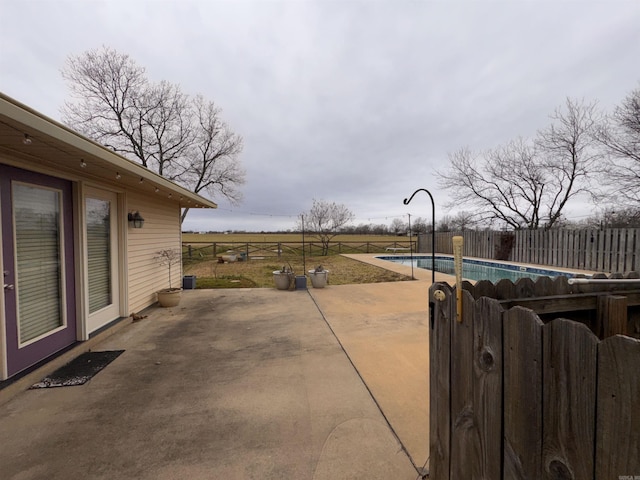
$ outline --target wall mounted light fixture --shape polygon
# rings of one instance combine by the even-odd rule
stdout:
[[[86,168],[87,166],[86,162],[82,159],[81,159],[80,163],[80,167],[82,168]]]
[[[32,144],[32,140],[30,136],[26,133],[24,134],[23,143],[25,145],[30,145]]]
[[[140,215],[139,211],[134,211],[136,212],[132,212],[128,213],[128,218],[129,226],[135,228],[142,228],[144,224],[144,218]]]

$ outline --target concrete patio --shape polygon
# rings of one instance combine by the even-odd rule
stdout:
[[[181,306],[169,309],[151,308],[145,320],[123,322],[111,332],[84,345],[96,350],[125,349],[124,353],[84,386],[25,390],[59,365],[54,363],[0,391],[0,462],[5,479],[129,478],[144,479],[412,479],[419,478],[428,456],[428,281],[338,286],[289,292],[272,289],[200,290],[185,291]],[[56,363],[60,364],[80,354],[70,351]]]

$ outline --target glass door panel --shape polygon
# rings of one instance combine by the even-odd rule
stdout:
[[[115,193],[93,188],[87,188],[84,201],[85,219],[85,242],[87,271],[86,275],[87,293],[87,330],[89,334],[116,319],[120,316],[119,275],[118,218],[118,199]]]
[[[110,201],[93,198],[86,198],[86,207],[87,242],[88,262],[89,310],[90,315],[99,310],[112,304],[111,257],[111,205]]]
[[[62,266],[63,262],[61,218],[61,192],[51,189],[15,183],[12,193],[15,245],[17,305],[19,336],[19,343],[22,345],[64,326],[64,313],[61,301],[64,283]]]

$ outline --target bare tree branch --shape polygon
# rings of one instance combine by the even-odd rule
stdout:
[[[309,232],[320,240],[322,247],[322,255],[327,255],[329,250],[329,244],[332,238],[339,234],[341,229],[354,218],[354,214],[344,205],[314,199],[310,211],[300,214],[298,228],[300,231],[304,227],[305,231]]]
[[[594,140],[595,127],[600,120],[596,102],[588,103],[567,98],[564,110],[557,109],[552,117],[553,123],[546,129],[539,132],[536,140],[536,144],[544,157],[543,164],[547,172],[548,194],[546,221],[546,227],[551,228],[561,215],[568,201],[579,194],[585,192],[590,193],[589,186],[589,178],[596,168],[596,163],[601,157]]]
[[[180,86],[164,81],[154,84],[147,79],[144,69],[127,56],[107,47],[70,57],[62,73],[71,90],[72,100],[67,101],[62,109],[63,121],[81,133],[91,138],[196,193],[213,197],[222,196],[236,204],[242,199],[239,188],[246,180],[238,158],[242,150],[242,138],[233,132],[220,118],[220,110],[201,96],[191,97],[181,91]],[[189,209],[185,209],[182,215],[183,221]]]
[[[478,154],[464,148],[449,155],[450,168],[443,172],[437,172],[441,187],[447,189],[453,199],[449,206],[467,206],[473,209],[470,213],[479,221],[499,221],[514,229],[536,229],[541,227],[550,228],[560,219],[568,201],[588,188],[588,177],[599,155],[595,148],[592,135],[597,116],[595,104],[586,104],[567,99],[565,110],[558,109],[552,117],[553,122],[551,126],[539,133],[535,141],[518,138],[503,145]]]
[[[628,95],[615,109],[613,113],[604,119],[596,133],[596,139],[601,144],[608,161],[603,164],[602,175],[603,183],[611,189],[614,196],[618,196],[637,205],[640,205],[640,85]]]

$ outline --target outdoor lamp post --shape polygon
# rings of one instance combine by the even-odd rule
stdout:
[[[404,205],[408,205],[416,194],[420,191],[426,192],[429,196],[431,200],[432,206],[432,284],[435,284],[435,203],[432,194],[426,189],[422,188],[417,190],[407,199],[406,197],[403,201]]]

